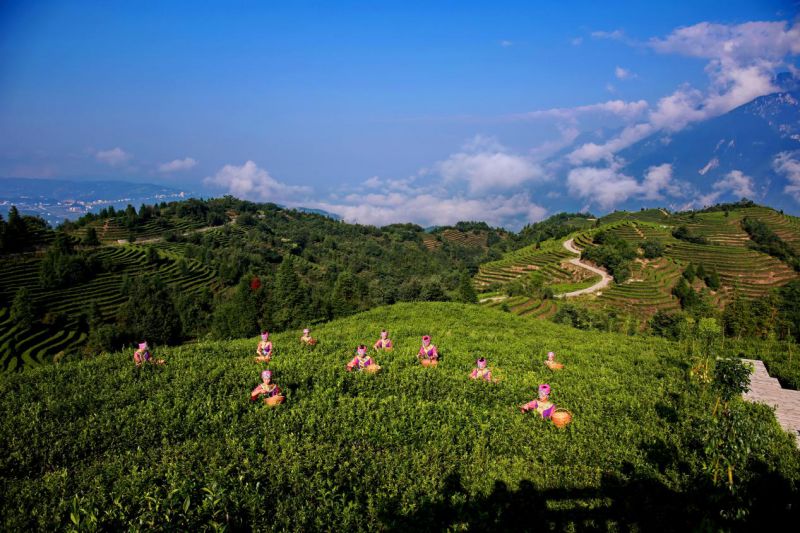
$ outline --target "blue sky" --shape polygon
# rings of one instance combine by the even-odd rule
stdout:
[[[602,127],[619,132],[645,123],[647,132],[685,126],[769,91],[767,77],[796,64],[800,40],[794,1],[728,1],[654,3],[638,2],[90,2],[5,2],[0,5],[0,175],[21,177],[106,178],[173,184],[207,194],[229,192],[245,198],[331,209],[352,220],[380,224],[409,219],[427,225],[479,218],[511,226],[552,213],[556,197],[573,206],[612,209],[616,196],[592,203],[592,172],[572,172],[602,162],[602,169],[615,170],[614,147],[600,142],[560,164],[547,159],[582,133]],[[640,176],[624,190],[646,197],[647,176]],[[737,44],[734,52],[724,50],[725,41]],[[619,174],[602,177],[613,186]],[[769,26],[751,27],[753,21],[771,22]]]

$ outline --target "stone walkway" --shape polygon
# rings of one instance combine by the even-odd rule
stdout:
[[[763,403],[776,409],[775,414],[778,421],[784,428],[795,436],[798,447],[800,447],[800,391],[791,390],[782,388],[780,384],[776,378],[770,377],[763,362],[759,360],[751,360],[743,359],[743,361],[751,363],[754,367],[750,382],[750,390],[743,395],[746,400]]]

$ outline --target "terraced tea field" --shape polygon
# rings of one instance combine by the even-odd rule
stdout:
[[[555,314],[558,309],[558,305],[556,301],[551,299],[539,299],[529,298],[525,296],[517,296],[513,297],[502,297],[484,302],[482,305],[487,308],[506,309],[511,313],[518,316],[525,316],[531,318],[543,319],[548,318]]]
[[[148,240],[160,238],[166,232],[173,231],[179,233],[186,233],[197,229],[205,225],[194,220],[184,219],[174,219],[160,218],[144,223],[137,223],[132,231],[123,224],[122,219],[113,218],[91,222],[85,227],[81,228],[72,234],[79,238],[83,238],[88,227],[94,227],[101,242],[107,243],[116,242],[120,240],[128,240],[131,234],[135,235],[137,240]]]
[[[525,247],[505,255],[502,259],[481,265],[474,281],[479,290],[493,284],[506,283],[526,274],[535,271],[541,272],[544,276],[548,283],[562,283],[574,280],[573,272],[561,265],[564,261],[574,256],[564,249],[561,242],[552,240],[542,243],[540,249],[536,249],[535,244]]]
[[[90,304],[96,301],[104,318],[108,320],[113,318],[119,306],[128,299],[121,289],[123,275],[134,276],[143,272],[158,273],[167,284],[177,287],[183,292],[194,293],[204,287],[216,284],[215,275],[210,269],[193,260],[185,260],[186,267],[183,271],[177,260],[179,255],[163,251],[158,265],[147,264],[145,245],[105,246],[96,252],[97,257],[114,265],[113,271],[101,273],[86,283],[61,289],[44,289],[40,286],[38,276],[40,257],[32,256],[0,261],[0,298],[10,303],[19,288],[25,287],[30,291],[33,303],[39,309],[40,316],[50,313],[63,315],[63,324],[48,326],[38,323],[31,329],[23,330],[11,322],[7,308],[2,309],[0,328],[0,371],[10,371],[24,365],[39,364],[50,360],[61,351],[69,351],[78,348],[86,339],[85,327],[80,326],[79,317],[88,310]]]

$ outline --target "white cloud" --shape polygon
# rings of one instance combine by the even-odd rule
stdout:
[[[569,172],[567,180],[568,189],[570,194],[581,198],[588,199],[602,208],[606,209],[623,202],[638,193],[640,189],[639,183],[632,177],[623,174],[613,167],[578,167]]]
[[[183,159],[176,159],[170,162],[160,164],[158,168],[159,172],[166,173],[188,170],[196,166],[197,162],[196,160],[190,157],[187,157]]]
[[[616,93],[616,89],[614,85],[610,82],[606,84],[606,90],[610,93]]]
[[[595,31],[591,33],[592,38],[615,40],[626,40],[626,36],[622,30],[617,29],[612,31]]]
[[[615,75],[617,79],[624,80],[631,79],[637,77],[637,76],[627,69],[623,68],[619,66],[616,66],[615,71]]]
[[[503,48],[511,47],[513,44],[513,42],[509,40],[503,40],[501,41],[500,42],[500,46],[505,47]]]
[[[632,120],[642,115],[648,108],[648,104],[645,100],[631,101],[626,101],[617,99],[599,103],[567,108],[552,108],[543,110],[539,110],[515,115],[515,118],[526,119],[553,118],[564,119],[574,121],[580,115],[595,113],[609,114],[617,116],[625,120]]]
[[[752,178],[746,175],[739,170],[733,170],[725,176],[713,184],[713,189],[723,194],[728,192],[740,198],[745,197],[754,198],[756,195]]]
[[[788,183],[782,190],[793,197],[796,201],[800,202],[800,159],[797,158],[800,154],[799,152],[781,152],[774,157],[773,164],[775,171],[784,176]]]
[[[711,170],[718,167],[719,165],[719,159],[715,157],[714,157],[701,169],[697,172],[701,175],[704,175]]]
[[[99,161],[112,166],[119,166],[129,161],[133,156],[119,147],[117,147],[112,149],[103,151],[97,151],[95,154],[95,158]]]
[[[472,141],[463,147],[463,151],[452,155],[447,159],[436,164],[434,168],[446,182],[463,181],[467,183],[469,192],[473,194],[516,187],[526,182],[545,179],[545,175],[542,169],[528,157],[513,154],[493,139],[480,136],[476,136]]]
[[[227,193],[242,199],[257,201],[283,201],[296,204],[299,199],[295,195],[311,192],[309,187],[287,185],[276,180],[265,170],[258,167],[254,162],[249,160],[241,166],[231,165],[226,165],[213,176],[204,179],[204,185],[225,190]]]
[[[589,143],[574,150],[569,156],[569,161],[575,165],[602,160],[608,160],[619,151],[657,131],[676,132],[692,123],[723,114],[756,98],[777,91],[772,82],[776,70],[787,66],[786,57],[800,55],[800,28],[796,25],[790,28],[787,22],[753,22],[737,25],[723,25],[704,22],[690,27],[679,28],[663,39],[653,38],[646,45],[660,53],[679,54],[710,60],[705,68],[710,80],[709,88],[705,93],[684,84],[671,94],[660,99],[657,105],[648,112],[647,121],[624,128],[621,134],[603,144]],[[635,44],[627,40],[622,32],[618,30],[613,32],[593,32],[592,37],[620,40]]]
[[[354,194],[345,198],[345,202],[318,202],[310,206],[339,214],[347,221],[379,226],[410,221],[424,226],[441,225],[451,225],[464,220],[484,220],[491,225],[518,228],[526,223],[542,220],[548,212],[545,208],[534,203],[526,193],[519,193],[505,196],[495,195],[478,198],[471,198],[459,195],[450,196],[443,191],[426,192],[422,190],[417,190],[409,194],[371,195],[366,196]]]
[[[580,46],[583,42],[583,38],[581,37],[575,37],[570,41],[573,46]]]
[[[624,202],[631,198],[639,198],[645,200],[659,200],[664,199],[664,193],[675,198],[683,195],[680,185],[673,180],[673,172],[672,165],[667,163],[650,167],[646,172],[642,182],[637,181],[634,177],[621,173],[619,162],[613,161],[608,167],[591,167],[585,166],[572,169],[568,175],[567,182],[569,193],[574,196],[585,199],[591,204],[596,204],[604,210]]]

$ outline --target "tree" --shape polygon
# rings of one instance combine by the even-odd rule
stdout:
[[[711,270],[711,271],[705,279],[706,284],[710,290],[718,290],[721,285],[720,279],[718,273],[715,268]]]
[[[478,303],[477,295],[473,286],[472,281],[468,273],[465,270],[461,275],[458,291],[458,297],[459,301],[467,303]]]
[[[214,337],[220,339],[226,339],[241,338],[253,336],[258,332],[259,326],[258,320],[259,316],[259,308],[257,299],[246,280],[242,280],[228,298],[221,301],[216,305],[213,314],[211,330]]]
[[[36,319],[37,313],[36,307],[33,302],[28,287],[20,287],[15,294],[10,311],[10,317],[12,321],[18,325],[20,329],[26,329],[31,328]]]
[[[683,276],[689,284],[693,283],[696,276],[696,272],[693,263],[689,263],[689,265],[685,268],[683,272]]]
[[[306,294],[295,271],[291,256],[285,256],[276,273],[273,306],[274,313],[273,318],[278,329],[301,325],[306,319]]]
[[[159,276],[153,276],[145,274],[135,277],[130,281],[128,290],[129,298],[119,309],[117,315],[117,320],[119,327],[124,329],[131,340],[146,340],[161,344],[168,344],[178,342],[182,336],[182,328],[181,321],[169,289]]]
[[[338,275],[335,283],[331,300],[331,311],[334,317],[346,316],[358,310],[361,293],[357,277],[348,270],[345,270]]]
[[[97,234],[96,230],[93,226],[89,226],[86,231],[86,233],[83,239],[83,244],[87,246],[98,246],[101,244]]]
[[[27,227],[16,206],[12,206],[9,211],[8,216],[8,220],[5,226],[4,235],[4,252],[17,252],[23,250],[28,240],[28,232]]]
[[[665,248],[664,244],[660,240],[654,239],[649,239],[644,241],[641,245],[643,252],[644,257],[648,259],[654,259],[662,256],[664,252]]]

